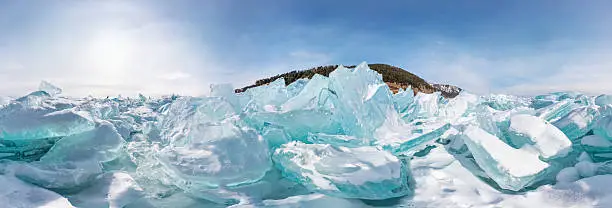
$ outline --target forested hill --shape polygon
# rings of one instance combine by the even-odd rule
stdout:
[[[385,64],[369,64],[369,67],[382,75],[383,81],[387,83],[392,91],[397,92],[401,88],[406,88],[410,85],[414,92],[432,93],[438,91],[442,92],[442,95],[446,97],[455,97],[461,90],[460,88],[449,85],[443,85],[431,84],[418,76],[411,73],[401,68]],[[282,77],[285,79],[285,83],[288,85],[297,80],[303,78],[311,78],[316,74],[327,76],[339,66],[337,65],[329,65],[327,66],[321,66],[307,70],[293,71],[267,78],[258,80],[254,84],[236,90],[236,92],[242,92],[250,88],[268,84]],[[352,68],[357,67],[354,65],[352,66],[347,66],[347,68]]]

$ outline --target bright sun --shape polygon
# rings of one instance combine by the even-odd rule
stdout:
[[[121,78],[124,73],[129,69],[130,62],[133,57],[134,43],[128,35],[117,32],[105,32],[93,37],[86,50],[85,59],[86,60],[94,73],[94,76],[99,79],[116,79]]]

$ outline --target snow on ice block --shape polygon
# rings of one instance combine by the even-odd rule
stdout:
[[[394,94],[392,98],[393,98],[394,107],[398,113],[403,113],[408,110],[408,108],[414,101],[414,93],[411,87],[404,91],[401,87],[398,92],[399,93]]]
[[[569,114],[558,120],[553,123],[559,129],[566,134],[567,137],[573,141],[585,135],[592,129],[594,121],[596,120],[599,114],[597,110],[593,107],[583,107],[573,110]]]
[[[495,136],[488,133],[480,128],[473,126],[469,126],[463,133],[464,141],[476,162],[485,173],[502,188],[514,191],[518,191],[534,183],[539,175],[545,172],[549,165],[539,159],[539,154],[522,149],[515,149],[505,143]]]
[[[612,183],[612,175],[600,175],[581,179],[574,182],[564,183],[559,183],[555,185],[546,185],[523,195],[517,195],[511,198],[510,197],[495,206],[498,207],[599,207],[612,207],[612,186],[609,185]]]
[[[568,167],[563,169],[557,174],[556,178],[557,182],[564,183],[572,182],[576,181],[580,179],[580,175],[577,168],[573,167]]]
[[[307,140],[308,142],[318,144],[330,144],[335,146],[356,147],[362,146],[366,146],[370,144],[370,141],[367,139],[363,139],[352,136],[342,135],[333,135],[321,133],[309,133]]]
[[[612,174],[612,161],[607,161],[605,162],[599,163],[597,164],[597,168],[595,172],[595,175],[605,175]]]
[[[46,188],[58,190],[64,190],[69,191],[72,189],[79,189],[83,186],[94,180],[96,176],[102,173],[102,170],[99,164],[86,163],[78,164],[73,162],[69,162],[57,164],[48,164],[40,162],[34,162],[32,163],[22,163],[9,166],[7,169],[12,169],[16,177],[22,180],[35,185]]]
[[[580,161],[574,166],[581,177],[584,178],[591,177],[596,175],[600,165],[599,163],[594,163],[590,161]]]
[[[336,197],[347,198],[374,199],[385,199],[403,196],[413,192],[409,186],[407,168],[403,162],[391,154],[373,147],[360,147],[356,148],[336,147],[326,144],[306,144],[299,142],[291,142],[276,150],[273,157],[278,167],[282,171],[284,176],[301,184],[313,191]]]
[[[365,207],[365,204],[357,200],[353,199],[348,199],[336,198],[320,194],[316,194],[294,196],[283,199],[275,200],[264,200],[263,202],[255,204],[235,205],[229,208],[321,208],[325,207],[336,208],[350,208]]]
[[[524,114],[521,114],[510,117],[510,125],[508,131],[510,135],[510,138],[515,147],[521,147],[525,145],[531,146],[536,149],[543,158],[547,159],[566,156],[571,149],[572,143],[564,133],[560,130],[546,121],[535,116]]]
[[[23,208],[37,207],[38,208],[70,208],[74,206],[65,198],[58,194],[48,190],[23,182],[16,178],[6,175],[0,175],[0,183],[3,188],[0,188],[0,207]]]
[[[109,172],[98,177],[90,186],[76,194],[68,196],[69,200],[76,206],[81,207],[99,207],[118,208],[122,208],[143,197],[143,190],[129,174],[122,172]]]

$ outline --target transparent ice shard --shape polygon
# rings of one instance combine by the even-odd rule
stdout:
[[[440,93],[436,92],[431,94],[418,93],[414,98],[414,102],[404,114],[404,120],[409,122],[417,118],[429,118],[434,117],[438,114],[440,100],[443,99]]]
[[[279,106],[285,102],[289,99],[287,91],[287,87],[285,85],[285,80],[282,78],[280,78],[267,85],[249,89],[244,93],[251,96],[251,101],[258,107],[263,109],[265,106],[270,105],[275,106]]]
[[[111,124],[106,122],[98,125],[95,129],[81,133],[65,137],[60,140],[38,161],[30,163],[19,163],[14,166],[14,172],[15,176],[23,180],[43,187],[69,191],[69,190],[81,188],[92,180],[98,175],[102,173],[101,163],[115,158],[124,141]]]
[[[396,154],[410,153],[440,137],[445,131],[449,129],[451,125],[445,122],[441,122],[433,120],[416,120],[410,123],[407,123],[403,120],[399,119],[399,115],[394,112],[388,112],[385,123],[374,132],[374,139],[371,144],[383,147],[384,149]]]
[[[178,146],[170,146],[162,149],[159,156],[166,169],[173,176],[185,180],[191,181],[192,184],[199,183],[204,186],[215,187],[223,185],[230,186],[253,182],[258,180],[263,177],[265,173],[270,167],[270,162],[266,144],[261,137],[251,130],[238,128],[230,123],[227,123],[216,126],[201,126],[196,129],[191,130],[189,137],[190,139],[189,143],[183,144],[175,144]],[[237,155],[236,152],[242,152]]]
[[[15,109],[4,109],[0,110],[0,114],[4,115],[0,119],[0,132],[2,132],[1,137],[5,140],[15,141],[56,137],[61,137],[93,129],[94,122],[81,112],[72,111],[71,109],[66,110],[50,112],[47,110],[27,109],[17,108]]]
[[[54,96],[58,95],[62,93],[62,89],[58,87],[57,87],[50,83],[46,81],[41,81],[38,89],[39,91],[43,91],[47,93],[52,96]]]
[[[612,105],[612,95],[607,95],[603,94],[598,96],[595,98],[595,104],[601,107],[608,105]]]
[[[56,163],[68,161],[93,161],[98,162],[111,160],[115,158],[124,141],[112,124],[105,122],[100,122],[93,130],[65,137],[58,141],[40,160],[41,162],[52,163]]]
[[[309,81],[308,79],[303,78],[296,80],[287,86],[287,93],[288,97],[292,97],[297,96]]]
[[[465,92],[464,92],[452,99],[448,99],[445,103],[440,105],[437,116],[440,117],[437,119],[447,122],[452,123],[472,112],[473,112],[475,107],[479,101],[478,96]]]
[[[235,112],[240,112],[244,106],[249,100],[247,100],[248,95],[241,94],[237,94],[235,93],[233,85],[229,84],[219,84],[215,85],[211,85],[211,94],[210,92],[211,97],[216,97],[224,99],[227,102],[232,106]]]
[[[399,112],[397,113],[403,113],[407,111],[410,106],[414,101],[414,93],[411,87],[408,88],[408,89],[404,91],[404,90],[400,88],[399,92],[393,95],[393,100],[395,109]]]
[[[270,149],[274,149],[281,146],[282,145],[291,141],[291,137],[286,133],[282,127],[278,127],[269,125],[270,126],[265,126],[262,132],[262,136],[265,141],[267,141],[268,145]]]
[[[408,176],[406,164],[391,154],[372,147],[362,147],[356,148],[336,147],[326,144],[306,144],[299,142],[291,142],[277,149],[273,157],[277,165],[286,177],[300,183],[313,191],[336,197],[347,198],[374,199],[387,199],[407,195],[412,191],[408,183]]]
[[[22,105],[21,103],[14,103],[0,109],[0,153],[4,153],[0,158],[7,158],[15,160],[31,161],[39,158],[52,147],[54,143],[63,137],[94,129],[94,122],[85,113],[76,111],[70,109],[54,111],[52,107],[44,108],[34,108]]]
[[[510,95],[498,94],[491,94],[493,95],[485,96],[484,99],[483,104],[484,104],[496,110],[499,110],[504,111],[509,110],[520,107],[527,107],[528,105],[528,100],[524,98],[519,97]]]
[[[556,121],[553,124],[562,131],[573,141],[587,134],[592,128],[594,123],[598,117],[599,113],[597,109],[593,107],[589,106],[590,107],[584,107],[578,108],[572,111],[567,115]]]
[[[354,69],[350,69],[340,66],[329,75],[329,82],[330,88],[338,98],[333,100],[336,108],[335,116],[339,118],[344,131],[348,135],[360,137],[371,137],[374,130],[381,126],[386,119],[387,113],[394,110],[392,95],[388,86],[384,83],[380,74],[368,68],[368,65],[364,62],[359,65]]]
[[[161,133],[162,141],[169,143],[154,154],[159,161],[164,175],[170,178],[169,182],[187,192],[199,197],[220,203],[229,203],[236,200],[240,195],[226,189],[232,187],[237,187],[257,182],[262,179],[271,167],[270,154],[268,150],[268,143],[253,129],[248,127],[239,120],[233,107],[222,98],[214,97],[210,98],[195,98],[178,100],[169,107],[161,124],[162,131]]]
[[[612,141],[612,115],[610,115],[599,119],[596,123],[593,128],[593,133],[607,139]]]
[[[571,100],[566,100],[558,102],[552,104],[546,107],[539,109],[536,113],[536,115],[545,120],[551,122],[553,122],[567,115],[573,110],[577,107]]]
[[[335,93],[329,89],[329,78],[323,76],[316,73],[302,88],[303,88],[296,96],[292,97],[281,105],[282,112],[288,112],[298,110],[312,109],[316,107],[320,104],[324,104],[327,98]]]
[[[413,134],[412,138],[407,139],[398,146],[390,149],[395,155],[403,153],[417,150],[416,148],[424,145],[432,141],[441,137],[445,132],[451,128],[451,124],[446,124],[425,133],[421,133]]]

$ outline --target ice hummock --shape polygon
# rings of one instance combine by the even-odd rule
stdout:
[[[399,159],[390,153],[373,147],[360,147],[356,148],[336,147],[326,144],[306,144],[299,142],[291,142],[278,148],[273,157],[276,164],[286,177],[302,184],[311,190],[333,196],[344,198],[377,199],[385,199],[404,196],[410,193],[409,178],[406,165]]]
[[[310,79],[300,79],[286,86],[283,79],[236,94],[230,84],[212,85],[210,96],[200,97],[177,96],[149,97],[70,98],[63,96],[60,88],[43,81],[37,91],[18,98],[0,97],[0,184],[10,188],[0,192],[0,204],[12,207],[228,207],[483,207],[578,206],[589,207],[609,205],[612,198],[604,185],[612,182],[608,174],[612,174],[612,106],[610,95],[591,96],[568,92],[557,92],[529,97],[506,95],[476,95],[464,90],[450,100],[439,93],[415,95],[411,88],[393,94],[379,75],[364,63],[354,68],[340,67],[328,76],[315,75]]]

